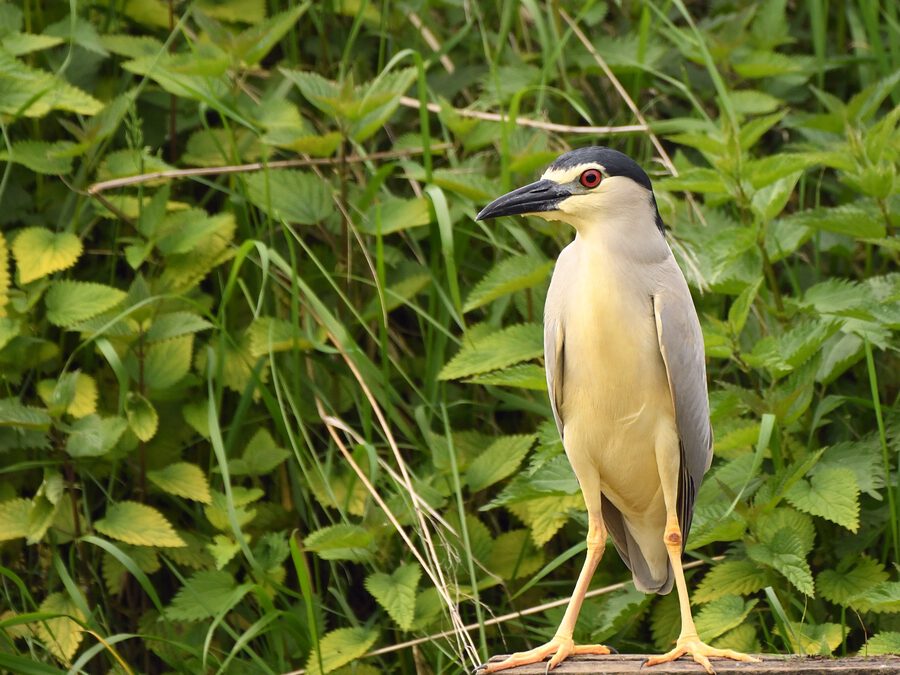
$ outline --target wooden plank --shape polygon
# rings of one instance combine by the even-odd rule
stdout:
[[[710,659],[718,675],[787,675],[795,673],[806,675],[863,675],[871,673],[900,675],[900,656],[854,657],[836,659],[825,657],[802,657],[771,655],[761,655],[762,663],[745,663],[722,659]],[[691,659],[683,657],[678,661],[642,669],[642,665],[649,655],[638,655],[614,654],[606,656],[587,655],[570,657],[552,671],[553,675],[633,675],[637,673],[644,675],[665,675],[680,674],[705,675],[703,669]],[[546,662],[500,671],[505,675],[544,675],[546,666]],[[506,656],[491,657],[490,662],[502,661]]]

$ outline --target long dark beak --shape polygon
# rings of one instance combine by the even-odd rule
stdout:
[[[555,210],[560,202],[572,194],[569,188],[549,180],[540,180],[533,183],[517,189],[498,198],[488,205],[476,216],[476,220],[483,220],[503,216],[528,214]]]

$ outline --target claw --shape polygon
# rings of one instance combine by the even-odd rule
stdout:
[[[640,667],[657,665],[662,663],[675,661],[682,656],[688,654],[692,657],[694,661],[703,667],[709,675],[715,675],[715,671],[708,657],[725,658],[746,662],[760,662],[757,658],[732,650],[714,648],[700,641],[697,636],[681,638],[677,641],[676,647],[665,654],[648,658]]]
[[[569,656],[573,654],[600,654],[605,655],[610,653],[610,649],[602,645],[575,645],[571,638],[555,637],[543,645],[528,651],[513,654],[503,661],[485,664],[484,670],[480,670],[475,675],[486,675],[510,668],[529,664],[538,663],[550,657],[544,672],[548,673]]]

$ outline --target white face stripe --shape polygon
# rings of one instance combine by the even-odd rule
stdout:
[[[549,180],[559,184],[565,184],[577,180],[581,173],[588,169],[598,169],[606,179],[607,175],[606,167],[598,163],[585,163],[574,166],[560,169],[549,168],[540,178]]]

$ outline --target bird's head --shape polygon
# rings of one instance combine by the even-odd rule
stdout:
[[[538,181],[512,191],[494,200],[477,215],[478,220],[511,215],[532,215],[568,223],[584,234],[599,228],[634,227],[635,223],[646,223],[651,231],[655,228],[662,233],[664,228],[653,193],[650,179],[642,168],[625,154],[609,148],[597,146],[581,148],[563,154],[553,162]]]

